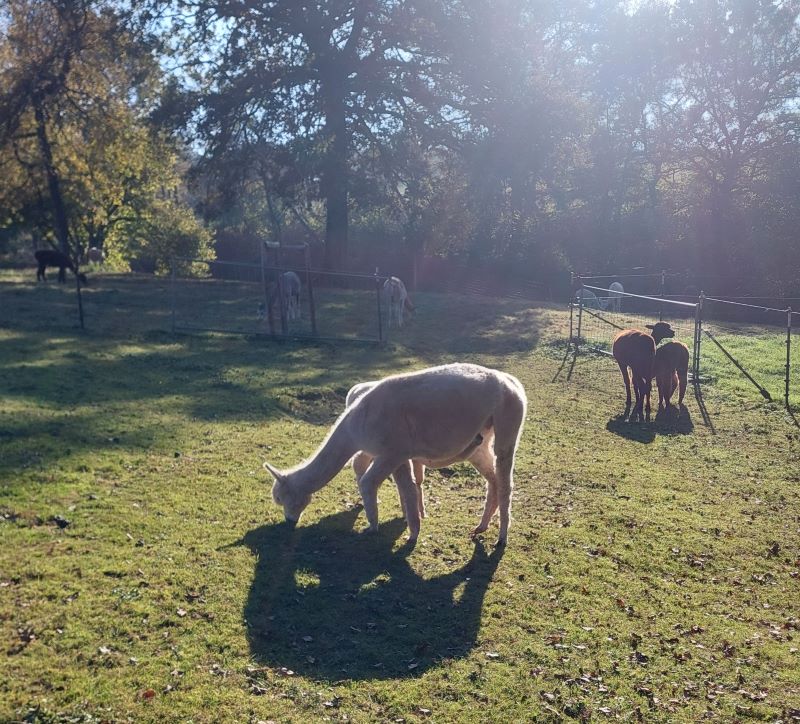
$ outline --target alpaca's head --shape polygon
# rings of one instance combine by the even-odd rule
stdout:
[[[286,522],[297,523],[311,499],[311,495],[299,492],[293,484],[290,474],[282,473],[265,462],[263,467],[270,472],[274,479],[272,490],[272,496],[275,503],[283,507]]]
[[[675,336],[675,332],[671,327],[669,323],[663,322],[659,322],[652,325],[645,325],[651,332],[651,334],[657,344],[665,338],[672,338]]]

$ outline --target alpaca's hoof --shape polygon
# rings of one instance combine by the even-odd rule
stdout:
[[[495,548],[501,548],[505,546],[507,542],[507,538],[503,537],[499,537],[495,544]]]
[[[486,531],[488,526],[477,526],[471,531],[470,536],[470,537],[474,539],[475,538]]]

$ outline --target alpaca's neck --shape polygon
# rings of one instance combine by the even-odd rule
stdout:
[[[324,442],[313,456],[289,473],[292,486],[304,494],[310,494],[319,490],[330,482],[336,476],[359,449],[353,439],[347,422],[350,410],[340,417]]]

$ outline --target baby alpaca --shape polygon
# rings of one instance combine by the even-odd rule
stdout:
[[[280,471],[265,463],[275,480],[272,491],[274,501],[283,507],[286,521],[296,522],[310,501],[312,494],[326,485],[354,455],[361,452],[358,483],[370,529],[378,530],[377,490],[383,481],[393,474],[401,495],[409,529],[409,542],[416,542],[420,527],[420,505],[417,484],[412,473],[412,461],[432,467],[439,467],[458,460],[469,460],[487,480],[487,494],[481,521],[471,534],[476,535],[486,530],[495,512],[500,512],[499,545],[506,542],[509,529],[514,459],[525,417],[527,400],[522,383],[506,373],[472,364],[456,363],[390,377],[372,384],[343,412],[316,453],[307,461],[289,471]]]
[[[683,342],[671,341],[657,348],[654,362],[653,375],[656,381],[659,393],[659,409],[665,409],[669,406],[671,397],[675,390],[680,388],[678,406],[680,407],[683,403],[688,381],[689,351],[687,346]]]
[[[426,465],[422,460],[411,460],[411,465],[414,482],[417,490],[417,505],[420,518],[426,518],[423,485],[425,477]],[[453,459],[449,460],[437,461],[429,466],[436,468],[444,467],[453,463],[469,458],[483,442],[483,437],[479,434],[468,447]],[[369,454],[360,451],[352,458],[352,465],[357,482],[366,471],[373,459]],[[346,397],[346,407],[349,407],[366,392],[374,387],[379,381],[373,381],[357,384],[351,388]],[[408,519],[401,487],[395,478],[396,483],[404,516]]]

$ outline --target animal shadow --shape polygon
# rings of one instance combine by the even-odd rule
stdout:
[[[442,659],[463,657],[475,646],[484,596],[504,552],[501,547],[489,554],[480,542],[475,544],[469,561],[442,575],[424,579],[408,563],[409,546],[396,548],[395,542],[405,529],[405,521],[399,518],[382,525],[377,534],[359,534],[352,531],[358,508],[328,516],[313,525],[293,529],[284,524],[266,525],[249,531],[239,543],[247,545],[258,560],[244,613],[252,656],[263,665],[295,671],[320,681],[388,679],[416,676]]]
[[[679,408],[671,404],[665,409],[659,409],[655,417],[655,426],[658,433],[664,435],[686,435],[691,434],[694,430],[694,425],[688,408],[682,403]]]
[[[682,403],[679,408],[671,405],[665,409],[658,409],[653,419],[649,415],[641,416],[631,413],[628,406],[623,413],[610,419],[605,428],[611,432],[627,439],[648,444],[653,442],[657,434],[664,435],[688,435],[694,431],[694,426],[689,409]]]
[[[656,432],[648,419],[632,415],[629,417],[630,409],[626,408],[625,412],[608,420],[606,427],[608,431],[625,438],[634,441],[649,444],[653,442],[655,438]]]

